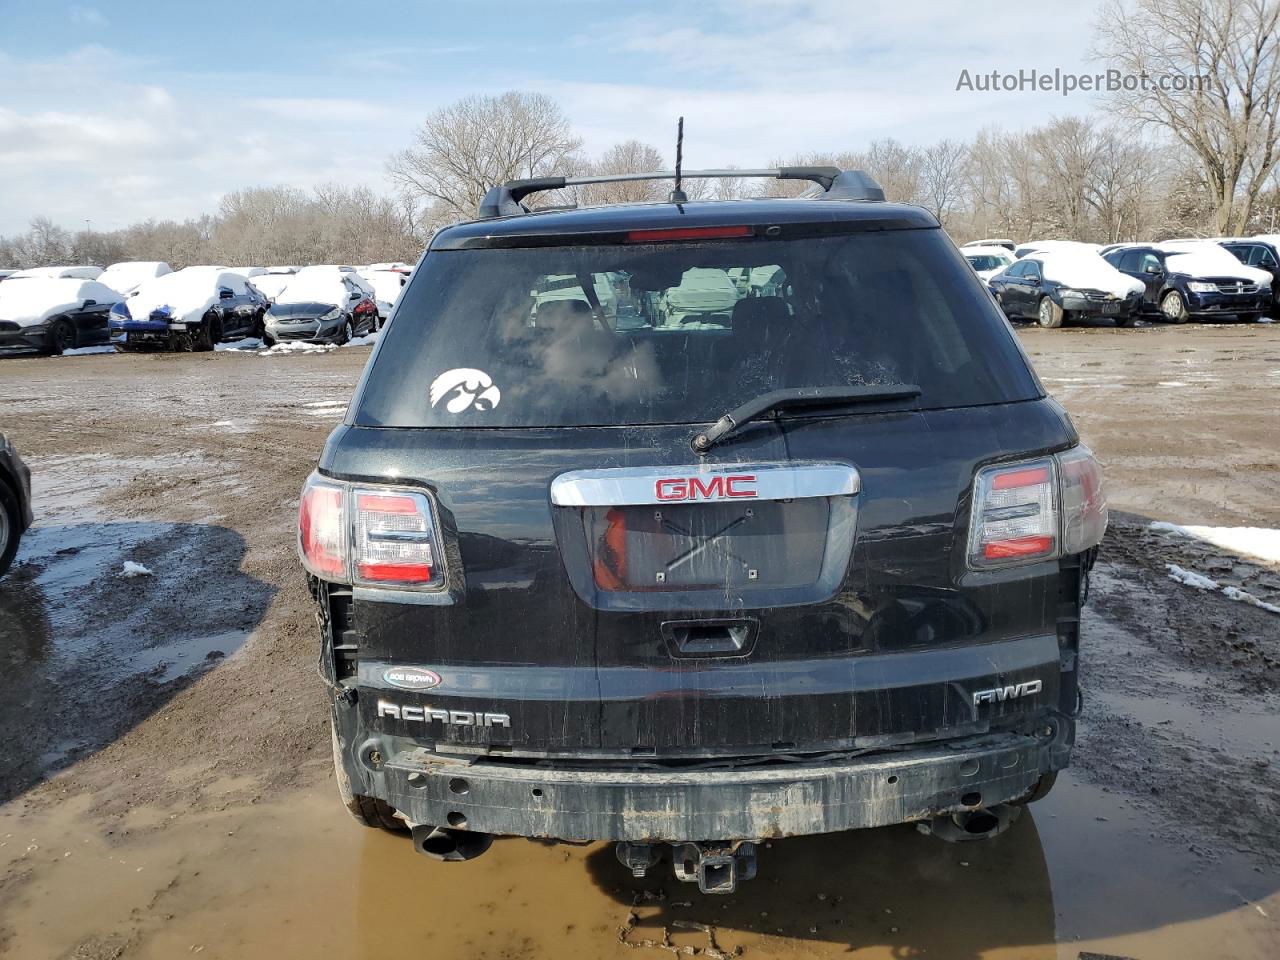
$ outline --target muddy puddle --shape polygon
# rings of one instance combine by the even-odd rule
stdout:
[[[1276,880],[1240,857],[1202,863],[1148,834],[1145,813],[1115,795],[1066,777],[1051,796],[993,842],[948,845],[906,827],[776,841],[762,851],[759,876],[728,897],[707,897],[664,873],[636,882],[621,870],[608,845],[546,846],[515,839],[499,840],[485,857],[467,864],[439,864],[414,853],[408,839],[358,827],[348,819],[326,782],[289,800],[200,814],[143,810],[108,834],[84,828],[92,798],[78,798],[36,815],[0,814],[0,861],[8,874],[29,879],[5,903],[8,956],[25,958],[126,956],[148,958],[189,956],[238,958],[431,956],[453,958],[543,958],[668,955],[656,946],[626,946],[648,942],[707,948],[707,925],[719,950],[761,957],[814,957],[1073,958],[1090,952],[1132,958],[1274,958],[1280,948],[1280,900]]]

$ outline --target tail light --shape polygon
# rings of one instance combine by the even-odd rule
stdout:
[[[423,492],[398,488],[343,483],[312,475],[304,486],[299,513],[299,550],[303,566],[314,575],[330,581],[366,586],[408,589],[437,589],[443,584],[436,530],[431,502]]]
[[[1078,446],[1062,454],[1021,463],[984,468],[977,474],[970,530],[968,558],[971,566],[982,568],[998,567],[1054,558],[1081,552],[1099,543],[1107,525],[1107,508],[1100,467],[1087,447]]]

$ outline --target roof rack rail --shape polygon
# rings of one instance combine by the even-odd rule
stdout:
[[[767,169],[727,169],[680,171],[683,179],[697,178],[746,177],[786,180],[809,180],[815,184],[800,195],[805,198],[880,201],[885,199],[883,190],[873,178],[861,170],[844,171],[832,166],[799,166]],[[571,186],[604,183],[676,179],[676,171],[660,171],[648,173],[574,177],[554,176],[515,180],[488,189],[479,207],[478,220],[518,215],[530,212],[522,201],[533,193],[562,189]]]

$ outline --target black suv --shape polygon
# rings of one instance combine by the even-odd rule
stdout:
[[[577,182],[553,177],[493,188],[476,220],[439,231],[414,273],[300,502],[299,547],[322,623],[322,671],[331,688],[335,772],[347,807],[361,823],[410,830],[417,850],[443,860],[481,854],[494,834],[616,843],[621,863],[642,877],[669,843],[677,876],[719,893],[753,874],[759,840],[910,822],[950,839],[995,835],[1068,764],[1076,730],[1079,609],[1107,516],[1100,469],[1060,406],[1046,395],[1003,316],[934,217],[919,207],[889,204],[866,175],[823,167],[733,173],[814,180],[807,197],[789,199],[663,203],[527,213],[522,197]],[[712,272],[773,278],[743,285],[729,311],[672,309],[672,290],[713,290]],[[537,299],[553,280],[576,276],[579,296]]]
[[[1145,283],[1143,306],[1147,312],[1157,312],[1168,322],[1183,323],[1189,319],[1229,314],[1244,322],[1255,321],[1272,306],[1270,286],[1242,278],[1241,274],[1219,269],[1213,262],[1206,263],[1193,247],[1163,247],[1156,245],[1126,245],[1104,249],[1102,257],[1118,270]]]
[[[1219,243],[1242,263],[1269,273],[1272,278],[1271,290],[1272,294],[1271,308],[1273,312],[1280,303],[1280,251],[1272,242],[1256,239],[1224,240]]]

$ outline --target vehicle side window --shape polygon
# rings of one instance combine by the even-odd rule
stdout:
[[[1248,255],[1247,264],[1251,266],[1256,266],[1266,268],[1273,268],[1277,265],[1275,258],[1267,248],[1259,245],[1252,245],[1248,247]]]
[[[1142,262],[1143,254],[1138,251],[1130,251],[1123,254],[1119,259],[1119,264],[1112,261],[1120,270],[1132,272],[1139,272],[1142,268]]]
[[[247,293],[246,285],[246,281],[235,275],[229,274],[225,274],[220,277],[220,286],[230,290],[236,296],[243,296]]]
[[[1013,277],[1019,277],[1023,276],[1028,265],[1025,261],[1020,261],[1013,264],[1007,271],[1007,275]]]
[[[1151,253],[1146,253],[1141,255],[1142,259],[1140,268],[1141,272],[1149,272],[1158,273],[1164,271],[1164,267],[1159,257]]]
[[[1039,281],[1041,275],[1040,264],[1034,261],[1027,261],[1025,266],[1023,275],[1032,280]]]

